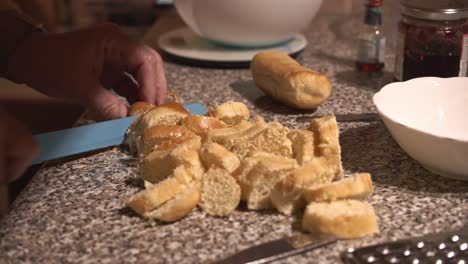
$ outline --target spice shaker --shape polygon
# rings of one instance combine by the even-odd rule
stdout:
[[[400,4],[402,15],[399,25],[395,67],[395,79],[401,81],[423,76],[446,77],[467,76],[468,46],[468,0],[403,0]]]

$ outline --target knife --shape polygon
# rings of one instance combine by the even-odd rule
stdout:
[[[39,146],[39,156],[33,161],[32,165],[40,164],[45,161],[77,154],[122,144],[125,138],[128,127],[136,120],[137,116],[130,117],[114,120],[62,130],[34,135],[34,137]],[[207,111],[206,107],[200,103],[190,103],[183,106],[192,114],[205,115]]]
[[[301,234],[286,238],[280,239],[265,243],[246,249],[216,263],[221,264],[238,264],[242,263],[255,264],[262,264],[286,258],[295,255],[301,254],[311,250],[326,246],[330,244],[335,243],[337,239],[326,237],[317,237],[307,234]]]

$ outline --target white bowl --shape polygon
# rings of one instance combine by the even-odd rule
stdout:
[[[373,100],[385,124],[401,148],[428,170],[440,175],[461,180],[468,180],[468,78],[464,77],[446,78],[424,77],[414,79],[404,82],[398,82],[387,85],[374,95]]]
[[[174,4],[179,14],[184,21],[193,31],[199,35],[209,39],[223,44],[244,47],[254,47],[278,44],[292,38],[295,35],[307,27],[319,9],[323,0],[290,0],[286,1],[282,0],[174,0]]]

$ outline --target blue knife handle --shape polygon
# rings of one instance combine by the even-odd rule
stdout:
[[[133,116],[125,118],[113,120],[57,131],[39,134],[34,136],[39,146],[39,156],[33,161],[32,165],[40,164],[45,161],[67,156],[86,152],[103,148],[122,144],[125,138],[126,132],[128,128],[138,116]],[[204,105],[199,103],[191,103],[183,106],[192,114],[205,115],[207,111]]]

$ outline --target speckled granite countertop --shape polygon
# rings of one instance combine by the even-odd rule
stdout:
[[[162,225],[139,218],[124,206],[123,199],[139,190],[135,169],[124,164],[121,160],[130,156],[121,149],[113,148],[45,167],[37,174],[15,202],[9,215],[0,220],[0,263],[65,263],[69,262],[104,263],[134,262],[139,263],[207,263],[224,257],[255,244],[280,238],[297,232],[295,219],[272,212],[249,212],[240,210],[223,219],[210,217],[197,210],[184,219],[174,224]],[[385,241],[422,235],[456,228],[468,221],[468,183],[441,178],[425,170],[400,149],[382,123],[340,123],[343,166],[347,173],[367,171],[372,174],[376,189],[369,201],[375,206],[379,219],[381,234],[363,239],[338,242],[321,249],[280,261],[280,263],[339,263],[339,253],[349,247],[357,247]],[[393,79],[389,72],[379,76],[367,76],[354,71],[352,58],[355,47],[351,40],[362,14],[350,16],[321,16],[316,19],[306,35],[309,42],[308,48],[297,58],[301,63],[327,74],[334,83],[335,92],[332,98],[319,109],[319,113],[354,113],[375,111],[370,98],[378,89]],[[305,127],[306,123],[297,122],[296,118],[305,114],[280,106],[264,96],[254,87],[248,70],[205,69],[168,63],[166,67],[169,86],[187,101],[201,101],[209,105],[223,102],[229,99],[245,102],[255,114],[265,116],[268,121],[277,120],[291,127]],[[389,40],[386,71],[393,69],[392,43],[397,14],[391,0],[386,3],[385,16]]]

